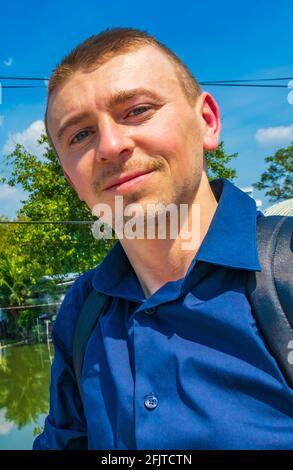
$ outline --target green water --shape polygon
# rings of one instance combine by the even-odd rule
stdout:
[[[51,343],[47,344],[42,344],[17,346],[0,349],[0,450],[22,449],[31,449],[34,438],[39,434],[41,429],[44,424],[44,420],[48,412],[49,401],[50,368],[53,357],[53,348]]]

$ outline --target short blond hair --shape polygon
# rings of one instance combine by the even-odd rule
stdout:
[[[60,85],[65,83],[77,70],[90,71],[95,69],[115,56],[124,53],[130,52],[144,46],[149,45],[155,46],[167,56],[173,65],[180,84],[185,95],[188,101],[192,104],[201,93],[201,88],[199,83],[189,70],[187,66],[180,60],[176,54],[154,37],[144,31],[132,28],[111,28],[90,37],[75,48],[55,67],[49,81],[48,86],[47,104],[45,115],[45,124],[46,130],[50,144],[54,147],[48,131],[47,118],[48,105],[50,97],[54,90]]]

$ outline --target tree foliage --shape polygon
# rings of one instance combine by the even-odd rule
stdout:
[[[280,201],[278,200],[293,198],[293,141],[288,147],[277,150],[274,155],[266,157],[265,160],[269,165],[266,171],[262,173],[258,182],[253,184],[254,187],[259,190],[266,190],[265,195],[269,197],[271,201]]]
[[[115,240],[96,240],[91,233],[91,223],[86,224],[21,224],[9,225],[1,224],[0,237],[0,298],[1,305],[16,306],[29,303],[33,303],[32,298],[36,298],[36,291],[41,296],[42,290],[56,290],[56,284],[64,279],[68,273],[80,273],[92,268],[100,262],[113,244]],[[91,222],[94,218],[85,203],[81,202],[64,177],[58,159],[48,143],[46,136],[42,136],[39,143],[47,144],[42,160],[26,151],[22,145],[17,144],[13,152],[5,158],[11,169],[10,178],[2,178],[2,181],[13,187],[20,186],[27,192],[28,197],[23,203],[17,215],[17,222],[42,221],[74,221]],[[23,317],[28,317],[28,311],[16,309],[9,311],[9,318],[14,323],[17,318],[23,323],[20,317],[20,311]],[[54,286],[46,284],[46,289],[41,288],[43,277],[55,275]],[[41,309],[29,309],[30,315],[35,316],[45,311]]]
[[[21,185],[28,194],[28,198],[23,203],[18,213],[18,219],[25,221],[76,221],[91,222],[94,218],[84,202],[81,202],[73,190],[68,184],[64,176],[57,157],[47,142],[47,138],[43,135],[39,143],[47,144],[44,156],[40,159],[26,151],[23,146],[17,144],[13,153],[6,158],[12,163],[12,170],[10,178],[5,181],[11,186]],[[43,275],[64,274],[71,272],[82,272],[93,267],[103,258],[108,248],[104,241],[97,241],[91,234],[91,224],[66,224],[59,225],[50,224],[30,225],[20,225],[13,231],[12,242],[17,251],[25,252],[26,257],[37,262],[43,269]]]
[[[209,180],[220,178],[225,178],[231,180],[236,179],[236,170],[227,166],[231,161],[233,159],[237,157],[239,153],[227,154],[224,149],[224,143],[225,142],[221,141],[217,149],[212,151],[205,151],[205,158],[208,170]]]

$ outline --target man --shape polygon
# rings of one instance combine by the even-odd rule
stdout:
[[[122,237],[99,266],[81,276],[68,292],[59,312],[53,330],[55,357],[52,368],[50,410],[43,433],[33,442],[36,449],[293,449],[293,394],[257,329],[245,291],[248,272],[261,270],[256,249],[256,219],[259,215],[252,199],[226,180],[219,180],[209,183],[203,153],[217,148],[220,131],[220,112],[213,97],[201,89],[186,67],[171,51],[147,34],[137,30],[117,28],[92,37],[76,48],[55,70],[50,80],[46,116],[47,133],[60,159],[64,174],[79,196],[93,210],[102,203],[112,210],[112,225],[122,215],[114,213],[117,196],[123,197],[123,209],[137,203],[141,209],[143,221],[148,221],[147,210],[150,205],[161,203],[165,207],[171,204],[188,207],[186,224],[192,221],[193,207],[199,207],[199,235],[192,247],[183,249],[183,230],[174,239],[169,234],[163,239]],[[79,394],[72,365],[72,345],[77,317],[87,296],[93,288],[111,297],[109,307],[96,326],[88,342],[82,373],[82,400]],[[158,213],[151,216],[152,224],[159,225]]]

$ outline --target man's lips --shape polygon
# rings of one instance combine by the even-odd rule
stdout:
[[[140,176],[146,175],[147,174],[153,171],[154,170],[149,170],[147,171],[143,171],[130,173],[128,174],[122,175],[114,180],[110,181],[110,184],[104,189],[107,190],[108,190],[123,184],[124,183],[128,181],[130,181]]]

